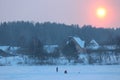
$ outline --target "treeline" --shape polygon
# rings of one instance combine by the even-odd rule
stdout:
[[[110,28],[107,29],[103,28],[96,28],[90,25],[85,25],[81,27],[82,26],[74,25],[70,25],[55,23],[46,22],[44,23],[36,23],[30,22],[19,21],[15,22],[4,22],[0,24],[0,45],[5,45],[18,46],[23,47],[28,46],[33,39],[38,39],[43,44],[56,44],[60,45],[61,44],[66,40],[68,36],[77,36],[81,38],[81,39],[86,41],[87,44],[91,39],[95,39],[98,43],[103,44],[114,44],[117,37],[118,38],[119,38],[120,30],[120,28],[114,29],[113,27],[112,29]]]

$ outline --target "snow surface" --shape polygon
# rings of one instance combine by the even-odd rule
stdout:
[[[55,70],[57,66],[0,66],[0,80],[120,80],[120,65],[106,65],[102,66],[96,65],[79,65],[71,66],[73,65],[68,65],[66,66],[58,66],[58,70],[60,71],[56,72]],[[66,74],[64,74],[64,70],[66,70],[69,72]]]
[[[16,56],[11,56],[9,57],[0,57],[0,64],[3,65],[18,65],[20,63],[24,63],[25,62],[23,58],[24,57]]]
[[[102,47],[109,49],[110,50],[114,50],[118,47],[115,45],[107,45],[105,46]]]
[[[83,41],[78,37],[73,37],[78,44],[83,48],[84,48],[85,41]]]

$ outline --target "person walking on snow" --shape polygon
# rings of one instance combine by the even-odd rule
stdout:
[[[56,72],[58,72],[58,67],[56,67]]]

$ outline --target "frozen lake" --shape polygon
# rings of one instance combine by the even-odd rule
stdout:
[[[68,66],[58,66],[59,71],[57,73],[56,70],[56,66],[0,66],[0,80],[120,80],[120,65],[110,65],[106,66],[106,65],[101,66],[97,65],[78,65],[72,66],[66,65]],[[64,74],[64,70],[66,70],[69,72],[66,74]]]

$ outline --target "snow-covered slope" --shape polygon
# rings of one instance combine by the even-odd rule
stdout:
[[[4,57],[1,56],[0,59],[0,65],[15,65],[24,64],[25,62],[24,58],[19,56],[16,56]]]

